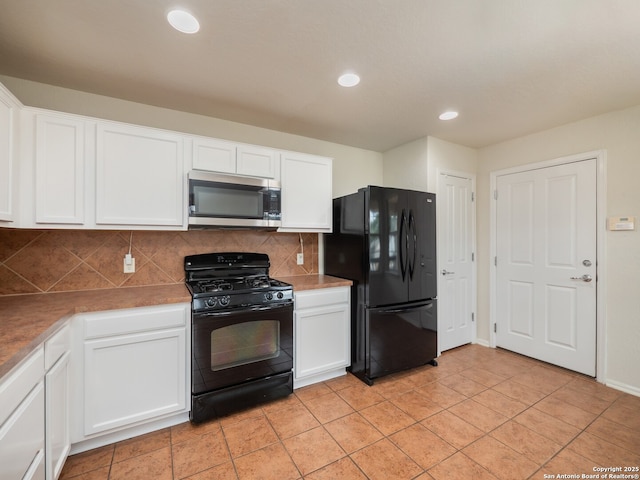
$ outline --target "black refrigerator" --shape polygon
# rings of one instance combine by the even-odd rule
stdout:
[[[436,205],[435,194],[410,190],[369,186],[353,194],[333,199],[333,233],[323,235],[324,259],[324,273],[354,281],[351,292],[351,372],[370,385],[378,377],[429,363],[437,366],[437,282],[436,259]]]

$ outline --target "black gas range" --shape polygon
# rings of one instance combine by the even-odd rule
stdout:
[[[185,256],[186,285],[193,297],[192,306],[192,398],[191,421],[200,422],[214,418],[290,394],[293,390],[293,289],[291,285],[269,277],[270,262],[267,254],[255,253],[224,252]]]

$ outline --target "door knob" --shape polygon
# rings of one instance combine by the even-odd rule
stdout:
[[[441,273],[443,276],[446,275],[450,275],[455,273],[456,272],[448,271],[445,269],[444,268],[441,272]]]
[[[575,280],[581,280],[585,282],[591,282],[592,280],[592,279],[591,275],[586,274],[579,277],[570,277],[570,279]]]

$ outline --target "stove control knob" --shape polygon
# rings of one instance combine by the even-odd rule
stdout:
[[[210,307],[211,307],[215,306],[217,302],[217,298],[215,297],[211,297],[206,300],[206,305]]]
[[[229,305],[230,301],[230,296],[224,296],[219,299],[219,303],[221,306],[225,306]]]
[[[273,299],[273,295],[272,292],[268,292],[265,294],[265,298],[267,301],[271,301]]]
[[[277,298],[279,299],[283,299],[284,295],[282,292],[278,292],[277,294]]]

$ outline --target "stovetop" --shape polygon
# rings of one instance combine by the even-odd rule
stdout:
[[[267,254],[251,253],[229,253],[225,252],[187,256],[185,262],[186,284],[193,297],[192,307],[194,312],[223,310],[237,308],[248,308],[258,306],[273,305],[293,302],[293,287],[286,283],[279,281],[268,276],[270,263]]]
[[[264,275],[258,275],[254,276],[249,276],[245,278],[239,277],[225,277],[187,281],[187,285],[193,296],[201,296],[211,294],[218,294],[222,293],[233,294],[253,291],[265,289],[279,289],[291,287],[290,285]]]

